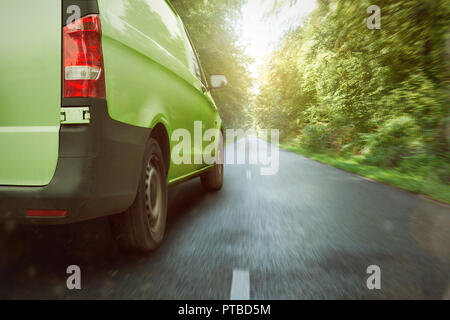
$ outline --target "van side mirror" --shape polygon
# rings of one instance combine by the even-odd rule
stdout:
[[[214,89],[218,89],[226,87],[228,85],[228,81],[225,75],[211,75],[210,80],[210,84],[213,90]]]

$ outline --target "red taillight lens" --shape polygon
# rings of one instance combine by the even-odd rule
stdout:
[[[67,213],[67,210],[33,210],[27,209],[29,210],[26,210],[28,216],[31,217],[65,217]]]
[[[105,82],[102,43],[101,41],[102,35],[99,15],[88,15],[71,23],[63,28],[63,46],[64,56],[63,60],[64,74],[64,98],[82,97],[105,98]]]

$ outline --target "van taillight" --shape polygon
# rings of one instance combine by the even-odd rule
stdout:
[[[88,15],[69,24],[63,28],[63,39],[64,97],[69,98],[80,97],[105,98],[105,81],[103,57],[102,44],[102,34],[99,15]]]
[[[65,217],[67,214],[67,210],[35,210],[27,209],[26,212],[28,217]]]

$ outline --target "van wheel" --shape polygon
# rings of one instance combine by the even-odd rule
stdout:
[[[221,134],[219,140],[219,144],[216,156],[216,162],[214,168],[205,173],[201,175],[201,182],[203,186],[206,190],[213,191],[217,191],[221,189],[223,185],[224,157],[223,134]]]
[[[130,208],[125,212],[110,217],[110,223],[113,235],[120,248],[127,251],[142,252],[152,251],[158,247],[162,240],[165,232],[167,213],[167,196],[168,192],[166,172],[161,149],[157,141],[152,138],[150,138],[147,144],[136,199]]]

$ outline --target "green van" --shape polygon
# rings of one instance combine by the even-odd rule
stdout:
[[[222,123],[210,90],[227,85],[225,76],[211,76],[210,84],[206,79],[195,50],[182,21],[169,2],[164,0],[49,0],[31,1],[1,0],[0,5],[1,23],[7,31],[0,34],[0,198],[0,219],[12,219],[21,223],[62,224],[109,216],[112,232],[120,247],[127,250],[146,251],[155,249],[163,238],[166,224],[168,188],[195,177],[201,177],[202,184],[209,190],[220,190],[223,182],[223,139],[221,133],[210,140],[216,144],[213,163],[198,162],[175,164],[170,153],[177,142],[171,139],[172,133],[178,129],[188,130],[191,138],[189,151],[192,158],[204,155],[206,145],[194,141],[194,122],[201,123],[201,130],[213,129],[222,132]]]

